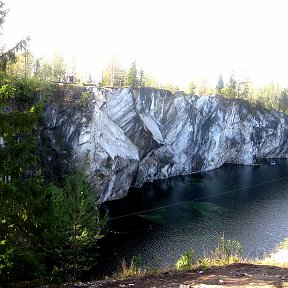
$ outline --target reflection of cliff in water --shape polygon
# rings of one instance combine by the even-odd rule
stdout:
[[[225,165],[219,169],[199,174],[175,177],[150,183],[145,183],[142,189],[130,189],[128,197],[103,204],[103,210],[109,209],[111,217],[115,217],[109,223],[111,231],[102,241],[103,251],[103,267],[116,269],[121,259],[125,258],[129,262],[133,255],[140,255],[144,263],[150,265],[159,257],[161,267],[165,267],[174,263],[183,252],[193,249],[196,255],[201,255],[204,248],[213,249],[218,240],[219,233],[224,232],[226,239],[234,239],[240,241],[244,248],[244,256],[260,258],[288,236],[288,197],[287,193],[288,179],[288,160],[282,160],[276,159],[276,165],[272,166],[269,160],[263,161],[260,166]]]

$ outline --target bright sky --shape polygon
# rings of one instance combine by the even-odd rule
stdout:
[[[224,80],[228,82],[228,76],[231,71],[245,73],[257,82],[276,80],[282,85],[288,86],[288,40],[287,35],[288,27],[287,18],[288,0],[80,0],[3,0],[10,11],[7,16],[3,31],[6,36],[6,42],[14,43],[29,35],[32,40],[30,46],[32,52],[38,56],[46,55],[53,52],[56,48],[63,52],[67,57],[76,57],[77,61],[93,72],[101,71],[102,67],[113,53],[117,53],[125,64],[129,64],[135,59],[138,67],[142,66],[160,81],[183,85],[202,76],[206,76],[217,81],[220,73],[224,74]]]

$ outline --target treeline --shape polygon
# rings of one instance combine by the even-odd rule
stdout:
[[[132,62],[129,68],[125,68],[118,56],[112,56],[110,60],[102,70],[102,73],[96,78],[90,73],[84,75],[79,71],[75,58],[66,63],[64,57],[60,53],[56,51],[51,59],[34,59],[33,55],[25,48],[22,52],[16,55],[17,61],[8,63],[6,71],[9,77],[28,77],[36,79],[40,81],[55,82],[74,83],[83,84],[81,83],[92,84],[101,87],[151,87],[168,90],[174,93],[178,91],[182,91],[188,94],[204,96],[219,94],[227,98],[242,99],[249,101],[253,105],[260,105],[269,108],[276,109],[280,111],[287,112],[288,108],[288,88],[283,88],[276,82],[272,81],[264,85],[260,86],[255,85],[249,77],[237,75],[232,72],[229,76],[228,81],[224,82],[221,74],[216,85],[212,87],[207,78],[203,77],[194,81],[190,81],[185,87],[180,87],[172,83],[160,83],[154,76],[147,72],[142,67],[138,67],[136,61]]]
[[[83,81],[82,77],[77,70],[76,59],[71,59],[68,64],[64,58],[59,51],[55,51],[55,52],[51,58],[35,58],[32,53],[28,50],[26,45],[25,49],[24,49],[15,55],[15,61],[10,61],[7,65],[6,69],[6,73],[9,78],[32,78],[40,80],[40,81],[53,82],[79,83]]]
[[[108,65],[104,69],[102,73],[102,81],[98,83],[99,86],[120,87],[151,87],[168,90],[174,93],[180,91],[182,91],[190,95],[208,96],[210,95],[219,94],[227,98],[248,100],[251,105],[259,105],[268,108],[272,108],[280,111],[287,112],[288,110],[288,88],[281,88],[278,83],[273,81],[261,86],[254,85],[251,79],[245,76],[236,76],[232,71],[226,84],[221,74],[215,87],[212,87],[207,78],[204,77],[195,81],[190,82],[181,90],[178,86],[171,83],[160,83],[150,74],[145,72],[143,68],[138,69],[136,62],[133,62],[128,69],[124,69],[123,66],[117,57],[113,57]]]
[[[248,101],[252,105],[258,105],[274,109],[281,111],[286,112],[288,111],[288,88],[283,88],[279,86],[279,84],[273,81],[262,86],[258,86],[254,85],[250,79],[244,76],[240,77],[241,76],[236,77],[232,72],[228,81],[225,85],[224,83],[222,75],[220,75],[219,79],[214,91],[219,94],[227,98],[238,99],[243,99]]]

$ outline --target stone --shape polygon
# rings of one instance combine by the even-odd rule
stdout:
[[[287,127],[288,119],[287,115],[273,110],[269,111],[262,108],[253,108],[246,101],[226,99],[218,95],[210,96],[188,96],[183,93],[173,94],[166,90],[150,88],[117,88],[76,87],[58,87],[57,100],[45,108],[44,119],[47,133],[52,147],[60,156],[71,151],[76,163],[80,165],[89,154],[88,178],[101,202],[122,198],[127,195],[130,186],[140,187],[143,183],[172,176],[189,174],[218,168],[225,163],[255,165],[262,158],[287,158],[288,148],[288,131]],[[88,103],[81,103],[81,95],[84,91],[89,93]]]

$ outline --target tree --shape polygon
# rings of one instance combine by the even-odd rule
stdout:
[[[102,224],[91,193],[83,179],[83,172],[76,173],[73,178],[68,178],[63,189],[57,187],[44,178],[42,156],[39,150],[41,134],[42,103],[39,96],[39,82],[32,78],[26,77],[8,78],[6,69],[10,59],[15,60],[17,49],[10,49],[8,54],[0,54],[0,62],[7,64],[1,66],[0,77],[0,210],[0,281],[32,280],[52,271],[51,266],[60,269],[58,265],[63,255],[72,263],[73,278],[77,276],[75,271],[83,268],[80,255],[89,255],[91,245],[95,245],[100,236]],[[41,64],[39,60],[34,70],[37,74],[41,72]],[[1,9],[4,5],[0,1],[0,17],[2,14]],[[59,228],[55,232],[55,227]]]
[[[34,64],[34,75],[37,79],[41,81],[53,81],[53,67],[51,63],[50,63],[46,60],[41,59],[37,58]]]
[[[251,83],[250,79],[247,77],[246,76],[243,80],[239,79],[238,83],[237,84],[237,97],[242,99],[249,100],[250,100],[249,94],[250,96]]]
[[[126,78],[125,85],[134,88],[138,86],[137,70],[136,63],[135,61],[134,61],[129,69],[127,73]]]
[[[48,249],[55,260],[52,272],[54,277],[59,277],[67,281],[76,281],[83,271],[88,270],[95,262],[95,255],[92,255],[95,251],[99,239],[103,237],[102,233],[106,222],[106,218],[100,218],[98,209],[95,203],[95,197],[86,179],[85,170],[86,169],[82,168],[66,178],[65,185],[63,189],[58,188],[54,186],[51,187],[52,212],[49,225],[51,229],[47,231],[46,236],[49,244]]]
[[[206,77],[202,77],[198,82],[196,86],[197,88],[197,94],[200,95],[208,95],[212,92],[211,89],[208,84],[208,79]]]
[[[57,51],[54,54],[52,65],[52,73],[54,81],[63,81],[64,79],[65,74],[67,70],[67,66],[62,55]]]
[[[155,78],[150,74],[148,74],[146,73],[144,80],[144,86],[149,87],[158,88],[159,86],[159,84]]]
[[[34,245],[32,236],[37,229],[39,223],[35,217],[38,209],[37,204],[37,199],[41,198],[41,193],[37,193],[36,199],[31,191],[35,191],[40,190],[38,177],[30,177],[29,173],[36,170],[35,162],[37,162],[33,152],[35,140],[34,129],[39,117],[39,106],[35,106],[31,98],[31,90],[27,89],[23,90],[23,82],[19,82],[14,84],[10,82],[6,75],[7,64],[16,60],[16,52],[25,48],[27,44],[27,40],[23,40],[7,51],[0,54],[0,146],[0,243],[0,272],[1,278],[14,277],[9,273],[9,267],[13,266],[15,260],[15,256],[24,253],[26,247]],[[3,9],[4,3],[0,0],[0,21],[1,27],[4,22],[7,11]],[[33,217],[30,217],[30,213],[34,213]]]
[[[0,138],[2,142],[0,149],[0,235],[0,278],[7,280],[24,276],[28,278],[38,271],[41,266],[38,260],[40,260],[40,254],[35,252],[39,246],[41,241],[42,227],[42,213],[46,210],[45,200],[45,190],[43,186],[42,178],[39,173],[38,159],[35,152],[37,144],[37,139],[35,131],[40,120],[41,112],[41,103],[35,104],[33,94],[34,90],[31,84],[29,84],[23,79],[19,80],[15,83],[12,83],[4,77],[0,84]],[[27,265],[31,266],[28,270]]]
[[[223,93],[222,92],[223,87],[224,89],[224,83],[222,75],[222,73],[219,77],[219,78],[216,88],[216,92],[219,94]]]
[[[279,101],[279,105],[278,109],[286,113],[287,113],[288,107],[288,88],[284,88],[281,93],[281,95]]]
[[[235,77],[233,73],[231,73],[230,76],[229,81],[227,85],[228,89],[227,88],[228,96],[231,98],[236,98],[237,94],[237,80],[236,82]]]
[[[6,71],[7,64],[10,62],[15,62],[16,60],[16,52],[25,50],[30,39],[28,36],[27,38],[22,40],[17,43],[11,48],[5,51],[4,51],[3,47],[1,50],[0,57],[0,71]],[[8,12],[9,11],[4,9],[5,3],[2,1],[0,1],[0,27],[1,29],[5,21],[6,16]]]
[[[279,100],[281,97],[281,90],[278,83],[271,81],[271,82],[265,85],[259,89],[259,99],[267,108],[271,108],[278,109],[279,104]]]
[[[120,87],[124,86],[125,82],[125,70],[124,70],[120,61],[117,55],[113,55],[111,59],[107,66],[103,69],[102,74],[102,86]]]
[[[139,86],[141,87],[145,86],[145,73],[143,69],[141,68],[139,72]]]
[[[8,63],[6,71],[7,71],[8,77],[22,77],[24,78],[31,77],[33,73],[33,57],[31,53],[26,49],[23,53],[17,53],[16,57],[16,61],[12,63]]]
[[[196,90],[196,86],[194,82],[192,80],[188,85],[185,92],[188,94],[195,95]]]
[[[161,84],[161,88],[172,92],[173,93],[177,92],[178,90],[179,92],[179,87],[172,84],[171,82],[168,82],[166,83],[162,85]]]

